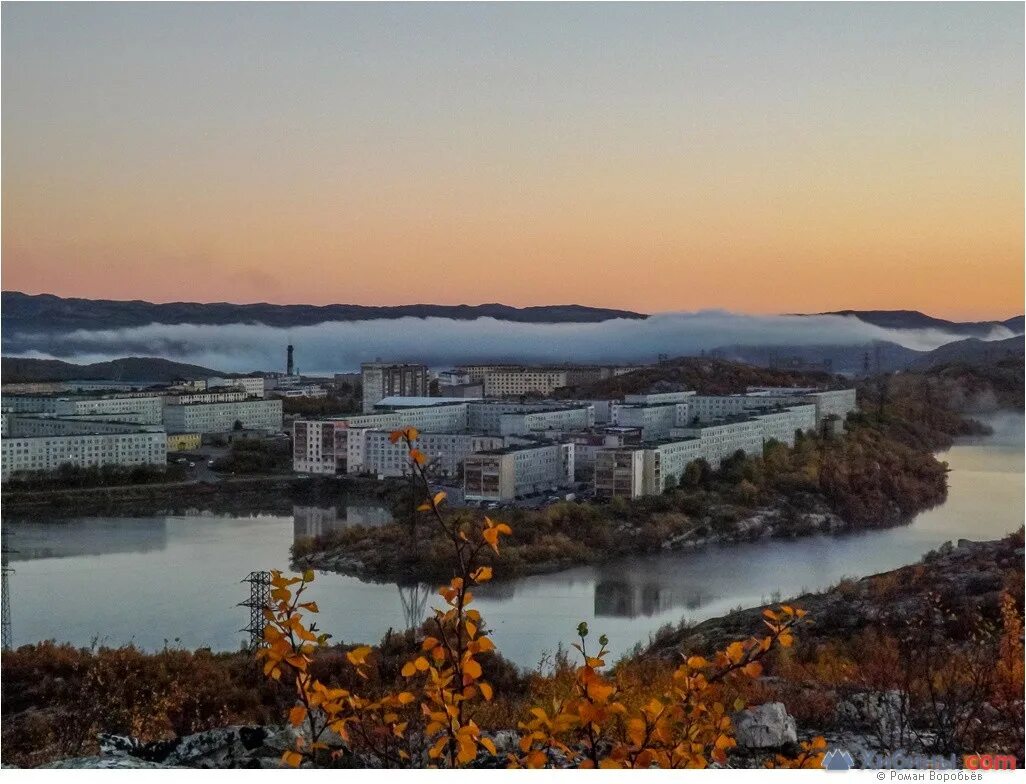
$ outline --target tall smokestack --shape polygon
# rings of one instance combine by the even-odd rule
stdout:
[[[294,360],[293,356],[294,350],[293,345],[289,344],[287,347],[287,369],[286,371],[288,376],[292,376],[294,373]]]

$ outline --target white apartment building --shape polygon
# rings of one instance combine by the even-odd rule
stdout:
[[[437,405],[415,406],[367,414],[355,415],[337,419],[352,428],[363,428],[393,430],[411,426],[423,432],[460,432],[468,430],[468,402],[442,403]]]
[[[164,408],[164,421],[168,432],[228,433],[234,429],[237,421],[245,429],[273,432],[282,430],[282,402],[276,399],[249,399],[229,402],[209,403],[194,403],[179,405],[169,405]]]
[[[611,426],[583,432],[572,432],[563,434],[562,439],[574,443],[575,447],[575,472],[578,479],[593,479],[594,475],[596,456],[601,450],[627,446],[640,446],[642,440],[640,430],[633,428],[619,428]]]
[[[459,475],[464,461],[470,455],[491,450],[501,449],[504,445],[503,437],[479,434],[436,433],[421,432],[416,440],[416,447],[427,456],[426,468],[431,475],[438,477],[454,477]],[[376,430],[361,431],[364,440],[362,464],[349,463],[347,467],[348,473],[368,473],[383,477],[407,476],[410,466],[407,446],[404,442],[390,443],[390,431]]]
[[[855,388],[847,389],[819,391],[810,393],[806,398],[811,400],[816,408],[816,423],[820,426],[828,417],[837,417],[842,423],[846,418],[848,414],[857,411],[857,400]]]
[[[146,424],[161,424],[163,403],[161,396],[105,396],[94,398],[84,398],[70,397],[57,399],[53,408],[53,413],[60,415],[78,416],[101,415],[126,415],[131,417],[131,421]]]
[[[52,471],[67,463],[78,466],[133,465],[166,465],[167,443],[164,428],[154,426],[117,433],[103,433],[30,436],[9,436],[0,440],[0,477],[6,480],[18,471]]]
[[[237,389],[221,389],[216,391],[208,391],[172,394],[166,395],[163,399],[165,405],[184,405],[198,403],[209,403],[234,402],[247,399],[247,393]]]
[[[595,471],[595,488],[597,496],[634,498],[661,493],[669,483],[678,483],[687,465],[702,456],[700,440],[692,438],[679,438],[635,447],[626,447],[601,450],[596,454]]]
[[[409,466],[408,449],[404,442],[391,443],[390,436],[393,429],[377,429],[354,427],[341,420],[317,421],[296,421],[293,426],[293,470],[302,473],[320,474],[365,473],[385,477],[407,475]],[[463,460],[469,455],[484,451],[502,448],[506,442],[500,436],[477,434],[420,431],[415,445],[427,456],[430,473],[440,477],[453,477],[459,475]]]
[[[353,473],[364,470],[366,445],[365,432],[379,430],[388,434],[397,429],[413,427],[425,434],[432,433],[464,433],[467,429],[467,404],[462,402],[419,407],[415,406],[370,414],[357,415],[329,420],[298,420],[293,423],[293,470],[297,472],[319,474]]]
[[[56,408],[58,398],[49,395],[11,394],[5,393],[0,398],[0,407],[5,411],[21,413],[54,413]]]
[[[697,440],[699,452],[695,457],[702,457],[715,467],[723,460],[738,451],[751,455],[761,454],[763,445],[763,430],[758,420],[753,417],[739,417],[705,424],[676,428],[671,431],[671,437],[679,439],[692,438]]]
[[[640,447],[621,447],[598,450],[595,455],[594,484],[596,496],[607,498],[617,497],[636,498],[644,494],[644,464],[645,450]]]
[[[108,433],[128,433],[140,431],[143,423],[134,423],[114,418],[122,415],[109,415],[99,418],[92,418],[88,416],[60,417],[53,414],[28,414],[6,413],[2,435],[18,437],[35,437],[53,435],[97,434]],[[155,426],[146,425],[147,428]]]
[[[571,408],[554,408],[523,412],[513,412],[501,414],[499,418],[499,434],[504,435],[525,435],[552,431],[563,432],[589,428],[595,425],[594,407],[590,406]]]
[[[424,364],[398,364],[374,362],[361,364],[363,412],[368,413],[373,411],[377,403],[384,398],[392,396],[425,396],[429,394],[428,369]]]
[[[780,409],[754,413],[753,417],[758,421],[761,429],[764,443],[772,439],[791,447],[795,444],[796,431],[808,432],[815,431],[817,424],[816,406],[811,403],[807,403],[785,407]]]
[[[668,402],[648,405],[614,405],[611,414],[612,422],[615,426],[641,429],[643,440],[657,440],[669,437],[671,428],[689,423],[690,402]]]
[[[466,365],[458,367],[453,372],[458,373],[465,377],[468,383],[484,383],[487,374],[494,372],[506,372],[520,369],[520,366],[505,364],[494,364],[486,365]]]
[[[574,447],[572,443],[559,444],[545,443],[512,446],[468,456],[464,462],[464,496],[467,501],[508,501],[539,492],[549,492],[572,484],[574,476]]]
[[[323,386],[316,384],[305,384],[300,386],[275,390],[274,394],[278,397],[283,398],[323,398],[327,397],[327,391]]]
[[[234,378],[216,377],[217,376],[205,379],[205,388],[208,390],[223,388],[233,388],[240,389],[249,397],[263,397],[265,393],[265,385],[264,378],[260,376]]]
[[[300,473],[333,475],[346,472],[347,439],[348,433],[344,423],[332,420],[300,420],[293,423],[293,470]]]
[[[629,394],[624,396],[624,404],[629,405],[637,405],[642,406],[672,404],[689,402],[697,393],[691,390],[685,391],[678,391],[658,393],[636,394]]]
[[[780,404],[786,405],[791,403],[810,402],[816,406],[816,425],[820,426],[827,417],[835,417],[842,421],[851,413],[857,411],[857,397],[855,388],[828,390],[820,390],[812,388],[764,387],[748,387],[747,397],[757,399],[775,399]]]
[[[487,372],[484,377],[484,392],[486,397],[514,397],[532,394],[550,395],[554,390],[568,385],[568,374],[566,370],[554,370],[535,368],[517,368]]]

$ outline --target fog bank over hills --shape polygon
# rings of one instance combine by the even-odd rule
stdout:
[[[885,343],[903,366],[923,353],[971,336],[980,344],[1006,340],[1022,333],[1021,320],[961,323],[935,319],[913,311],[802,315],[756,316],[717,310],[649,315],[576,306],[558,306],[518,309],[500,305],[457,306],[461,317],[409,315],[408,308],[448,308],[444,306],[406,306],[397,309],[375,308],[376,317],[281,325],[252,321],[260,306],[202,305],[186,308],[192,318],[227,318],[234,311],[236,320],[217,323],[145,323],[120,326],[112,312],[178,319],[184,311],[176,306],[65,299],[5,292],[3,303],[3,354],[88,363],[128,356],[152,356],[232,372],[282,369],[285,345],[295,344],[298,369],[309,373],[353,369],[369,359],[421,361],[437,367],[475,361],[640,363],[655,361],[660,355],[679,356],[711,351],[726,356],[736,352],[742,359],[754,346],[767,356],[748,360],[769,364],[775,356],[812,354],[819,363],[830,353],[834,372],[857,371],[866,348]],[[306,320],[313,306],[268,306],[276,319],[299,313]],[[490,309],[515,311],[515,318],[481,315]]]

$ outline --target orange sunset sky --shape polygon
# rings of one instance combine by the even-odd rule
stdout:
[[[654,311],[718,308],[760,313],[866,308],[912,308],[948,318],[1005,318],[1023,311],[1023,6],[1019,4],[425,5],[129,4],[4,4],[2,288],[94,298],[297,303],[576,303]]]

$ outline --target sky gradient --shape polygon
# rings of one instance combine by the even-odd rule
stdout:
[[[92,298],[299,303],[577,303],[654,312],[714,308],[763,313],[862,308],[912,308],[951,318],[1005,318],[1023,310],[1023,5],[1017,4],[430,5],[124,4],[4,4],[3,9],[3,288]]]

